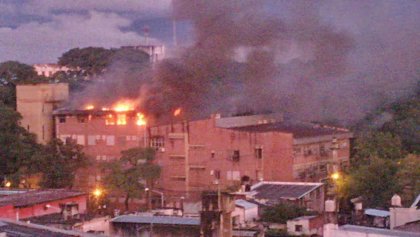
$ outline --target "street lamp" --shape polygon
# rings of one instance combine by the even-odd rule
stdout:
[[[5,184],[6,189],[7,188],[10,188],[11,186],[11,182],[9,181],[8,180]]]
[[[340,177],[340,173],[339,172],[335,172],[331,174],[331,178],[335,181],[337,181]]]
[[[93,191],[93,195],[97,198],[99,198],[103,193],[103,191],[101,189],[97,188]]]

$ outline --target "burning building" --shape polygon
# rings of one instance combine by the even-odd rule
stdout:
[[[90,107],[83,110],[55,110],[56,135],[63,141],[71,139],[84,146],[85,153],[93,159],[103,162],[119,159],[121,151],[134,147],[151,147],[157,150],[155,162],[163,169],[157,187],[165,193],[165,202],[178,202],[181,198],[195,198],[204,190],[219,188],[237,188],[241,185],[247,186],[262,180],[269,181],[318,181],[332,172],[348,165],[349,161],[349,140],[352,135],[348,130],[305,123],[294,123],[286,121],[279,114],[231,117],[223,118],[216,114],[209,118],[189,121],[182,118],[181,110],[175,110],[172,122],[161,124],[146,124],[143,114],[129,108],[117,108],[98,110]],[[80,187],[91,187],[100,182],[102,173],[90,173],[85,177],[79,176],[76,181]]]

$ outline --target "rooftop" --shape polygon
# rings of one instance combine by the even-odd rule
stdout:
[[[373,216],[378,217],[388,217],[390,216],[390,212],[389,211],[374,209],[365,209],[365,215]]]
[[[199,226],[200,224],[200,219],[198,218],[187,217],[169,216],[153,216],[133,215],[122,215],[112,219],[111,222],[116,223],[125,223],[146,224],[150,224],[171,225],[178,225]]]
[[[258,205],[247,201],[242,199],[237,199],[239,200],[235,200],[235,205],[238,206],[243,207],[245,209],[249,209],[258,208]]]
[[[374,236],[378,235],[383,236],[408,237],[420,237],[420,233],[407,232],[403,231],[385,229],[368,227],[362,226],[348,225],[344,225],[339,227],[339,229],[347,231],[365,233]]]
[[[308,193],[322,186],[324,183],[314,183],[292,182],[260,182],[251,187],[251,191],[250,193],[254,198],[259,199],[277,200],[282,199],[300,199]]]
[[[327,135],[331,135],[346,134],[351,133],[347,129],[315,124],[311,123],[307,123],[301,122],[302,123],[292,122],[276,122],[278,123],[257,124],[259,125],[243,126],[239,127],[231,128],[232,129],[240,131],[253,132],[277,132],[292,133],[295,138],[314,137]]]
[[[54,228],[41,225],[32,224],[4,219],[0,219],[0,234],[5,232],[7,237],[92,237],[100,235],[95,235],[81,232],[71,231]]]
[[[23,193],[14,194],[6,196],[0,197],[0,206],[5,206],[12,205],[15,207],[23,207],[58,200],[85,195],[87,195],[83,192],[76,191],[61,189],[51,189],[47,190],[36,190],[30,191]]]

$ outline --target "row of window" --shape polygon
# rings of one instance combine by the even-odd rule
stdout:
[[[334,149],[342,149],[347,148],[347,142],[342,142],[335,145],[333,146],[332,144],[328,143],[321,144],[317,145],[308,145],[300,147],[295,147],[293,151],[294,151],[294,155],[299,156],[299,155],[308,156],[314,155],[327,156]]]
[[[116,144],[121,145],[125,145],[127,141],[132,142],[132,141],[137,142],[140,138],[137,136],[127,135],[129,136],[125,136],[103,135],[88,135],[87,138],[87,145],[92,146],[96,145],[99,143],[104,143],[109,146],[112,146]],[[86,145],[85,139],[85,135],[80,135],[75,134],[71,135],[60,135],[59,137],[63,142],[67,143],[71,140],[75,142],[80,145]]]

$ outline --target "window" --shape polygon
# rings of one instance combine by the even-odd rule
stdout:
[[[76,143],[79,145],[85,145],[85,136],[83,135],[77,135],[76,138]]]
[[[234,150],[232,155],[232,159],[233,161],[238,162],[240,158],[240,151],[238,150]]]
[[[115,136],[106,136],[106,145],[113,146],[111,145],[115,145]]]
[[[60,116],[58,117],[59,123],[65,123],[66,121],[66,117],[64,116]]]
[[[217,179],[220,179],[221,175],[220,177],[220,170],[214,170],[213,175],[214,173],[214,177]]]
[[[262,159],[262,151],[263,153],[262,148],[255,148],[254,152],[255,154],[255,158],[260,159]]]
[[[213,149],[211,152],[211,158],[215,158],[215,151]]]
[[[117,125],[126,125],[127,123],[127,121],[126,114],[117,114]]]
[[[303,229],[302,225],[295,225],[295,231],[297,232],[301,232]]]
[[[160,136],[154,136],[156,137],[151,137],[150,142],[150,147],[155,148],[157,150],[159,150],[159,148],[163,148],[165,144],[164,141],[164,137]]]
[[[124,145],[122,146],[126,145],[126,137],[124,136],[118,136],[116,139],[117,144],[120,145]]]
[[[86,122],[86,118],[83,116],[77,116],[77,121],[80,123],[85,123]]]
[[[96,145],[96,136],[94,135],[88,135],[88,145]]]
[[[227,175],[226,179],[229,180],[240,180],[240,172],[238,171],[227,171]]]
[[[108,114],[105,119],[105,124],[108,125],[115,125],[115,120],[113,115],[112,114]]]

